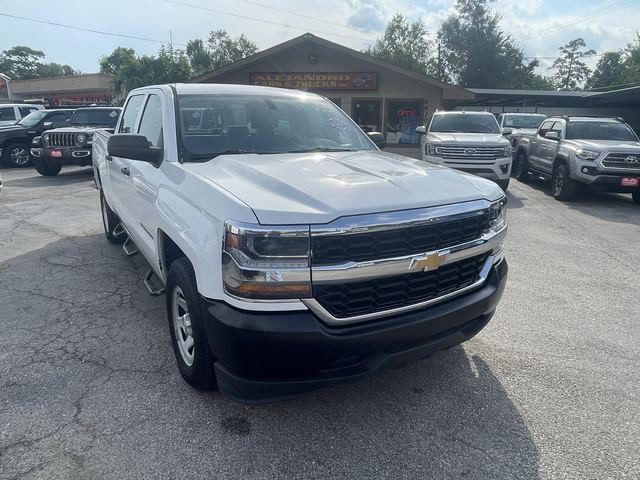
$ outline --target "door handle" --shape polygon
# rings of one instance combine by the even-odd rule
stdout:
[[[130,170],[126,167],[122,167],[120,171],[121,171],[121,173],[127,176],[130,176]]]

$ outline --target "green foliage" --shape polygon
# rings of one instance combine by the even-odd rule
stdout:
[[[257,52],[258,48],[256,44],[243,35],[233,38],[224,30],[210,31],[206,46],[201,39],[188,41],[186,53],[193,71],[194,75],[200,75],[207,72],[242,59]]]
[[[628,44],[626,48],[623,51],[625,72],[623,78],[623,83],[640,83],[640,34],[636,33],[636,39]]]
[[[429,39],[425,24],[420,19],[410,23],[402,14],[395,14],[386,27],[383,36],[376,41],[365,53],[396,65],[425,74],[439,75],[431,54],[432,50],[432,43]]]
[[[44,51],[35,50],[29,47],[19,45],[3,51],[0,55],[0,73],[3,73],[13,79],[28,79],[69,75],[77,73],[71,66],[54,63],[42,63],[45,56]]]
[[[622,51],[616,52],[607,52],[603,54],[599,60],[595,69],[592,74],[585,83],[585,89],[606,88],[615,85],[619,85],[623,83],[626,72],[626,68],[623,59]]]
[[[581,59],[585,57],[593,55],[596,53],[594,49],[586,50],[586,42],[581,38],[577,38],[560,47],[559,46],[560,54],[549,69],[557,71],[552,77],[556,87],[560,90],[575,90],[589,77],[591,70]]]

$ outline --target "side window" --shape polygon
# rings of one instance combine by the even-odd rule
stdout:
[[[550,131],[552,127],[554,122],[552,121],[544,121],[540,127],[538,134],[543,137]]]
[[[0,121],[7,121],[16,120],[16,117],[14,107],[3,107],[1,108],[0,109]]]
[[[562,129],[562,123],[560,122],[555,122],[553,125],[553,126],[550,131],[556,132],[560,135],[561,135]]]
[[[138,133],[145,136],[153,147],[160,147],[163,145],[162,138],[162,106],[160,97],[153,94],[149,96],[142,115],[139,127]]]
[[[144,97],[141,93],[140,95],[135,95],[130,97],[128,101],[122,114],[122,119],[117,133],[134,133],[134,125]]]
[[[62,127],[66,125],[66,116],[65,114],[61,112],[62,113],[56,113],[49,116],[45,119],[45,122],[52,122],[52,128],[57,128]]]

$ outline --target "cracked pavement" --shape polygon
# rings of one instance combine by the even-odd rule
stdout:
[[[148,297],[141,281],[147,269],[141,256],[129,258],[103,237],[98,200],[90,169],[65,168],[59,177],[45,179],[30,169],[2,170],[5,185],[0,198],[0,479],[249,478],[460,478],[469,479],[640,478],[640,359],[638,342],[640,266],[640,209],[626,196],[585,194],[569,205],[552,200],[541,183],[526,185],[513,181],[509,196],[510,231],[507,250],[511,271],[506,293],[493,321],[474,340],[428,359],[351,384],[314,392],[296,400],[262,406],[244,406],[214,393],[197,393],[180,378],[171,348],[163,298]]]

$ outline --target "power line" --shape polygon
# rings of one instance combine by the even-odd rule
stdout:
[[[92,33],[115,37],[127,38],[161,44],[166,44],[166,41],[131,35],[115,33],[92,29],[54,22],[19,16],[0,12],[0,16],[10,18],[26,21],[54,26]],[[175,43],[173,45],[186,46],[185,44]]]
[[[268,20],[219,10],[199,5],[196,5],[176,0],[163,0],[165,2],[201,10],[234,17],[283,27],[293,29],[304,31],[309,31],[326,35],[367,42],[371,42],[373,40],[360,37],[345,35],[315,29],[311,29]]]

